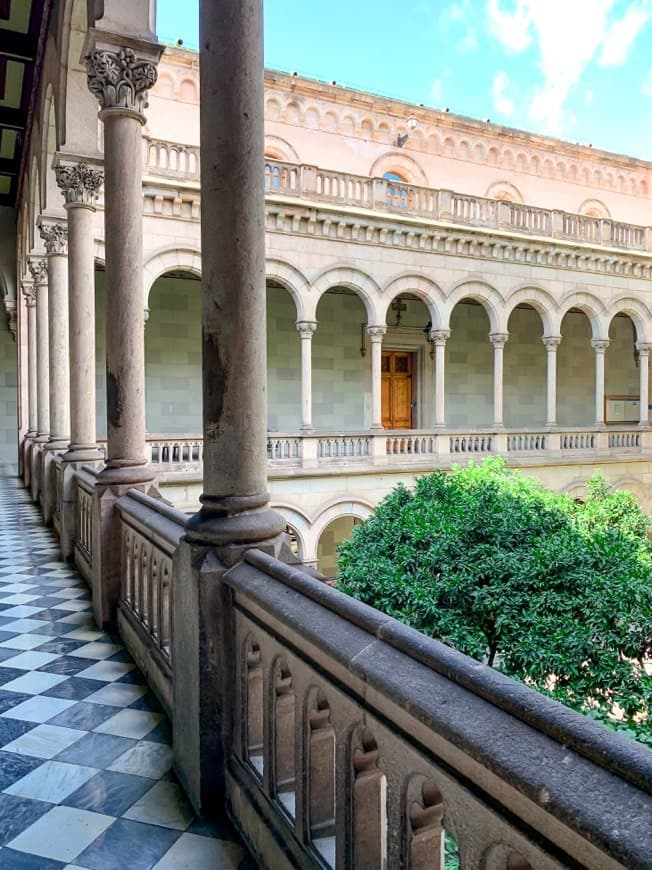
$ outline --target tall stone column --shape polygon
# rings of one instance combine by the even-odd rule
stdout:
[[[67,462],[94,462],[101,458],[96,441],[96,425],[95,320],[95,283],[93,217],[98,193],[103,181],[102,172],[85,164],[58,165],[55,170],[57,182],[64,196],[68,222],[69,319],[70,405],[70,446],[64,457]]]
[[[652,344],[643,342],[637,342],[636,346],[639,356],[639,390],[640,410],[639,421],[640,425],[647,428],[649,424],[649,414],[648,410],[649,398],[649,356],[652,349]]]
[[[297,321],[296,326],[300,336],[301,346],[301,431],[308,433],[313,431],[312,420],[312,338],[317,326],[316,321]]]
[[[595,419],[598,426],[604,426],[604,394],[605,372],[605,352],[609,345],[609,340],[605,339],[592,339],[591,344],[595,352]]]
[[[25,281],[22,285],[22,291],[25,297],[27,313],[28,347],[28,358],[27,362],[28,376],[28,427],[23,448],[23,463],[22,470],[24,483],[27,488],[31,488],[32,474],[32,462],[33,442],[37,434],[37,339],[36,300],[35,289],[32,283]]]
[[[45,245],[47,256],[48,286],[48,331],[50,376],[49,384],[50,425],[48,446],[52,449],[61,449],[68,446],[70,434],[70,385],[68,347],[68,304],[67,227],[59,223],[41,226],[40,233]]]
[[[32,451],[31,486],[32,496],[35,501],[39,498],[41,484],[42,458],[43,445],[48,442],[50,429],[49,386],[48,285],[47,263],[45,257],[32,257],[29,261],[29,268],[33,278],[36,303],[37,381],[37,431]]]
[[[445,350],[446,344],[451,334],[450,329],[438,329],[430,331],[430,339],[435,347],[435,426],[442,429],[446,425],[445,402]]]
[[[494,426],[497,428],[503,428],[503,396],[504,390],[503,379],[503,357],[504,347],[509,337],[509,333],[492,333],[489,337],[494,349],[494,386],[493,393],[494,415]]]
[[[545,336],[541,339],[546,349],[547,355],[547,391],[546,414],[546,426],[551,428],[557,426],[557,350],[561,341],[561,336]]]
[[[383,430],[382,417],[382,341],[386,331],[386,326],[367,326],[367,333],[370,339],[371,349],[371,381],[372,403],[372,414],[371,429]]]
[[[142,60],[130,47],[113,46],[112,50],[94,49],[87,57],[88,85],[102,106],[99,116],[104,125],[106,291],[106,308],[107,455],[105,467],[99,477],[100,482],[110,485],[135,484],[153,481],[155,474],[147,464],[145,449],[145,363],[144,359],[142,137],[148,91],[156,81],[156,67],[151,55]]]

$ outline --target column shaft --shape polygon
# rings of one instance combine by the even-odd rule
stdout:
[[[609,340],[592,340],[591,344],[595,351],[595,416],[596,424],[600,426],[604,425],[604,394],[605,372],[605,353],[609,344]]]
[[[445,406],[445,353],[446,343],[450,335],[450,330],[432,330],[430,334],[430,340],[434,343],[435,349],[435,425],[438,427],[444,427],[446,423]]]
[[[547,356],[547,391],[546,414],[546,426],[551,427],[556,426],[557,420],[557,349],[561,340],[561,336],[547,336],[542,339],[546,348]]]
[[[312,431],[312,337],[317,325],[314,321],[299,321],[296,326],[300,335],[301,349],[301,430],[307,432]]]
[[[383,326],[369,326],[367,330],[371,346],[371,381],[372,403],[372,414],[371,429],[383,429],[382,418],[382,340],[387,328]]]
[[[48,316],[48,289],[47,278],[35,282],[36,300],[37,369],[37,434],[40,440],[47,440],[50,429],[49,374],[49,339]]]
[[[494,347],[494,384],[493,393],[494,415],[494,426],[499,427],[503,427],[503,354],[505,344],[509,337],[507,333],[495,333],[490,335],[490,339]]]
[[[68,345],[68,315],[67,258],[64,254],[50,253],[48,257],[48,320],[50,376],[49,383],[50,429],[50,442],[60,447],[67,447],[70,436],[70,391]]]
[[[639,414],[639,421],[641,426],[647,426],[649,421],[649,414],[648,410],[649,398],[649,356],[652,345],[638,342],[637,349],[639,353],[639,397],[640,401]]]
[[[28,332],[28,435],[33,436],[37,433],[37,338],[36,302],[32,291],[26,294]]]

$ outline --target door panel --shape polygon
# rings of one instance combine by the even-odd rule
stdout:
[[[403,351],[383,351],[381,370],[382,422],[385,429],[408,429],[413,427],[413,385],[414,353]]]

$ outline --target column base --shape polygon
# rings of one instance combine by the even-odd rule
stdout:
[[[65,463],[94,464],[104,461],[104,452],[96,445],[79,445],[71,444],[62,457]]]
[[[143,463],[113,465],[109,460],[98,476],[98,483],[108,486],[118,486],[139,485],[154,482],[156,478],[156,473],[147,463]]]

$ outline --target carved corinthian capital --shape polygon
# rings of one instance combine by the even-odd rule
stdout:
[[[28,261],[29,270],[36,285],[47,283],[48,272],[47,269],[47,260],[43,257],[32,257]]]
[[[86,57],[89,90],[97,97],[102,109],[124,109],[136,113],[142,117],[147,106],[147,93],[157,80],[156,65],[149,60],[138,59],[132,48],[123,48],[116,52],[95,50]]]
[[[56,181],[63,193],[66,205],[81,205],[93,207],[98,197],[98,193],[103,182],[103,174],[101,170],[95,169],[84,163],[60,165],[55,167]]]
[[[22,292],[25,298],[26,305],[28,308],[36,304],[35,288],[31,283],[23,282],[21,285]]]
[[[46,250],[48,254],[67,254],[67,247],[68,235],[67,226],[63,224],[51,224],[40,227],[40,235],[44,242]]]

